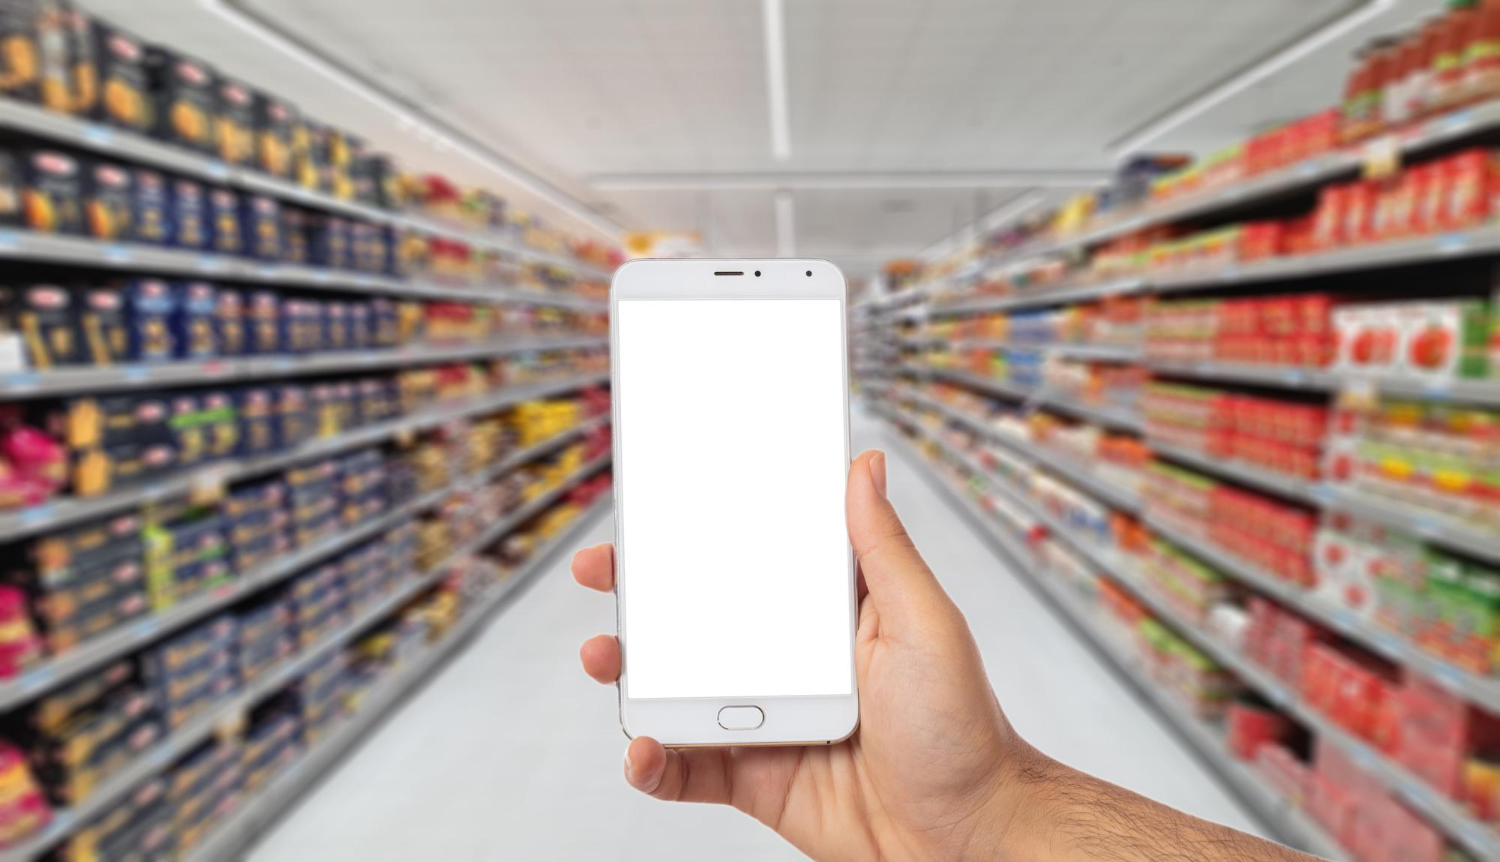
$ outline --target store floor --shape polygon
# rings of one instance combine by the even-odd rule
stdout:
[[[631,791],[620,776],[625,740],[618,727],[615,691],[585,679],[575,657],[581,640],[615,626],[611,598],[584,592],[567,575],[567,555],[561,555],[472,645],[377,732],[253,850],[252,862],[382,862],[386,860],[648,860],[708,858],[727,861],[800,858],[762,826],[725,808],[662,804]],[[1255,829],[1252,821],[1179,742],[1021,581],[899,450],[888,447],[890,490],[919,547],[971,622],[1002,703],[1018,729],[1039,748],[1064,761],[1192,813],[1242,829]],[[856,416],[855,450],[882,446],[884,432],[874,420]],[[609,540],[611,523],[601,518],[579,544]]]

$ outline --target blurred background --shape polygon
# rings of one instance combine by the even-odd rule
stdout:
[[[576,645],[614,627],[613,602],[571,584],[569,551],[610,537],[609,274],[631,256],[822,257],[847,273],[855,445],[889,450],[893,500],[974,630],[1001,701],[1023,735],[1054,757],[1193,813],[1334,859],[1430,862],[1500,859],[1500,332],[1494,322],[1500,237],[1500,3],[1493,0],[1053,0],[770,0],[502,3],[467,0],[5,0],[0,3],[0,767],[0,860],[798,858],[771,833],[729,810],[657,804],[624,786],[615,693],[578,672]]]

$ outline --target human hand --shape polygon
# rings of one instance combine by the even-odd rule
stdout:
[[[1011,729],[993,693],[967,623],[916,550],[886,496],[885,456],[868,451],[851,463],[846,494],[847,529],[863,575],[855,657],[861,713],[859,730],[839,746],[763,747],[669,750],[647,736],[631,740],[626,753],[625,778],[635,788],[663,800],[729,804],[761,821],[815,859],[950,858],[992,854],[1011,818],[1003,798],[1017,770],[1036,754]],[[601,683],[616,684],[622,667],[618,639],[601,634],[584,643],[580,653],[585,672]],[[579,551],[571,566],[581,585],[608,593],[614,586],[613,547],[606,544]]]

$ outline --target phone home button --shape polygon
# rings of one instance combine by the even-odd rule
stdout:
[[[759,707],[751,706],[731,706],[722,708],[718,714],[718,722],[721,727],[727,730],[753,730],[758,728],[764,723],[764,713]]]

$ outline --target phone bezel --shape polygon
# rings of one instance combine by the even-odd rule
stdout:
[[[623,657],[618,693],[621,728],[628,737],[649,736],[670,747],[738,745],[794,745],[833,744],[847,739],[858,726],[858,694],[854,665],[854,641],[858,623],[856,563],[851,546],[848,553],[850,695],[812,696],[668,698],[626,698],[630,651],[624,602],[628,579],[626,538],[620,529],[624,482],[620,405],[624,396],[619,375],[619,336],[614,324],[621,300],[790,299],[838,300],[840,312],[840,360],[843,365],[844,458],[847,465],[850,455],[847,311],[847,290],[843,273],[830,261],[811,259],[641,260],[628,262],[615,272],[610,290],[612,404],[614,427],[616,580],[617,633]],[[717,716],[722,707],[749,705],[765,708],[765,723],[755,730],[727,730],[719,726]],[[740,272],[744,275],[715,275],[720,272]],[[774,335],[768,334],[767,345],[774,344]]]

